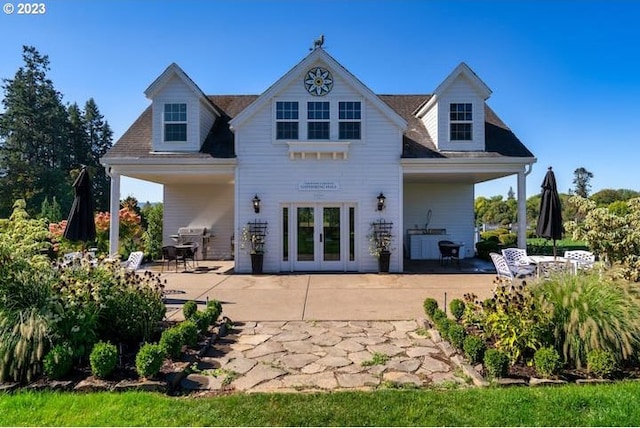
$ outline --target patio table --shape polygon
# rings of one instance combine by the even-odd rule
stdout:
[[[573,274],[577,274],[577,263],[573,260],[558,256],[538,255],[530,255],[528,257],[532,263],[536,265],[537,276],[540,276],[540,271],[544,269],[545,265],[548,266],[552,265],[555,268],[570,265]]]

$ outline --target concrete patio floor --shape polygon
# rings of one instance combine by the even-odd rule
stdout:
[[[442,307],[453,299],[462,298],[465,293],[474,293],[480,300],[491,296],[495,274],[473,266],[437,268],[437,262],[432,270],[451,273],[362,274],[356,273],[305,273],[251,275],[233,273],[233,261],[199,261],[199,270],[188,272],[165,271],[161,274],[165,287],[167,318],[174,320],[182,320],[182,305],[189,300],[196,300],[203,308],[208,299],[216,299],[222,302],[224,314],[234,321],[304,321],[410,320],[424,317],[423,302],[427,297],[434,297]],[[160,272],[160,266],[146,267],[155,272]]]

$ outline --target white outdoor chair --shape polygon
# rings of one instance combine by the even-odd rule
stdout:
[[[547,279],[555,275],[564,274],[575,274],[574,265],[568,260],[557,260],[553,261],[542,261],[537,264],[537,274],[538,278]]]
[[[513,272],[512,271],[506,261],[505,257],[500,254],[496,253],[490,253],[490,256],[496,269],[497,275],[499,278],[503,278],[513,282],[517,279],[522,279],[529,276],[533,275],[533,272],[529,270],[524,270]]]
[[[595,261],[595,255],[591,252],[583,250],[570,250],[564,252],[564,258],[570,261],[576,265],[577,270],[587,270],[593,268]]]
[[[515,248],[507,248],[502,250],[502,254],[509,268],[514,275],[532,275],[535,271],[535,266],[529,258],[525,249]]]
[[[121,266],[127,270],[136,272],[135,271],[139,269],[143,259],[144,255],[145,254],[141,251],[130,252],[129,258],[126,261],[121,263]]]

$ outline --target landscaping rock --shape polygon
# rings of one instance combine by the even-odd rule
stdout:
[[[108,391],[112,389],[112,384],[104,380],[96,378],[92,376],[85,379],[81,381],[74,387],[74,391],[81,392],[89,392]]]
[[[265,381],[274,379],[285,374],[285,371],[277,368],[262,364],[258,364],[242,377],[239,378],[232,381],[231,385],[238,390],[243,391],[247,390]]]
[[[529,379],[529,385],[532,386],[555,386],[564,385],[568,383],[568,382],[564,380],[556,379],[536,378],[533,377]]]
[[[353,374],[347,373],[336,373],[336,378],[338,383],[340,387],[347,388],[351,388],[374,387],[380,385],[380,378],[371,374],[367,373],[357,373]]]
[[[523,379],[515,378],[498,378],[494,380],[494,381],[497,385],[506,387],[511,386],[525,386],[527,385],[527,381]]]
[[[115,385],[114,388],[115,391],[127,391],[131,390],[153,392],[159,392],[166,393],[168,390],[168,384],[166,381],[154,380],[141,379],[139,380],[128,380],[122,381]]]
[[[222,386],[223,378],[199,374],[190,374],[185,378],[181,381],[180,386],[182,390],[186,391],[219,390]]]

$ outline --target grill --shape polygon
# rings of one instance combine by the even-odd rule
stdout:
[[[207,256],[207,248],[210,235],[207,231],[207,227],[180,227],[178,230],[177,240],[179,244],[190,242],[197,243],[201,254],[200,259],[205,260]]]

